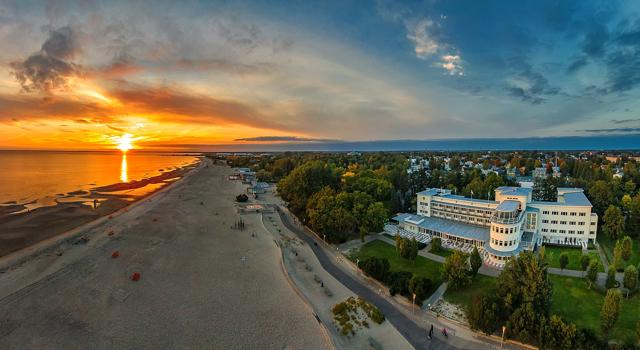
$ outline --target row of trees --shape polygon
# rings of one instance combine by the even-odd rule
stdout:
[[[389,291],[391,295],[399,294],[406,297],[412,301],[415,294],[415,302],[420,305],[423,300],[427,298],[433,287],[433,282],[428,278],[414,275],[408,271],[401,271],[391,272],[389,262],[387,258],[369,257],[359,262],[359,266],[365,274],[389,286]]]

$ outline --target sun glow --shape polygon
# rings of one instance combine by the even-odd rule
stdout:
[[[123,135],[115,138],[117,144],[117,148],[121,150],[125,154],[128,150],[133,149],[132,139],[132,135],[130,134],[125,134]]]

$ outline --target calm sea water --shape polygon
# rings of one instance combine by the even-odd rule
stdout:
[[[158,175],[162,172],[170,170],[196,162],[198,158],[192,155],[183,155],[139,152],[131,151],[124,155],[118,152],[60,152],[38,151],[0,151],[0,204],[16,203],[21,204],[31,203],[30,208],[45,205],[52,205],[58,200],[71,192],[82,190],[86,191],[96,187],[122,182],[128,182]]]

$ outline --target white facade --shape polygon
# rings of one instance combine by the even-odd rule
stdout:
[[[453,195],[450,190],[440,189],[428,189],[417,194],[417,215],[402,214],[394,218],[402,229],[412,232],[437,236],[449,240],[482,247],[485,256],[494,261],[501,262],[523,250],[530,250],[543,243],[579,246],[585,246],[589,242],[595,242],[597,229],[597,215],[591,212],[592,206],[581,189],[571,188],[558,188],[558,198],[556,202],[533,201],[531,188],[513,187],[500,187],[495,190],[495,200],[482,200]]]

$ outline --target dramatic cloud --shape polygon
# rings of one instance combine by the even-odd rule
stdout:
[[[11,62],[12,73],[20,84],[23,90],[27,92],[36,92],[36,91],[49,93],[53,90],[66,87],[68,78],[81,74],[79,66],[70,61],[80,50],[79,41],[79,35],[72,27],[66,26],[55,30],[50,30],[48,39],[43,44],[40,51],[30,56],[24,62]]]
[[[519,59],[512,59],[512,65],[517,72],[507,80],[506,89],[510,95],[517,97],[532,104],[540,104],[546,101],[545,97],[556,95],[561,92],[559,88],[551,86],[545,76],[534,70],[530,64]]]
[[[239,138],[233,141],[254,142],[339,142],[339,140],[329,139],[307,138],[303,137],[291,136],[257,136],[259,137]]]
[[[459,55],[446,55],[442,57],[442,62],[440,63],[441,67],[447,71],[449,75],[465,75],[461,63],[461,59]]]

